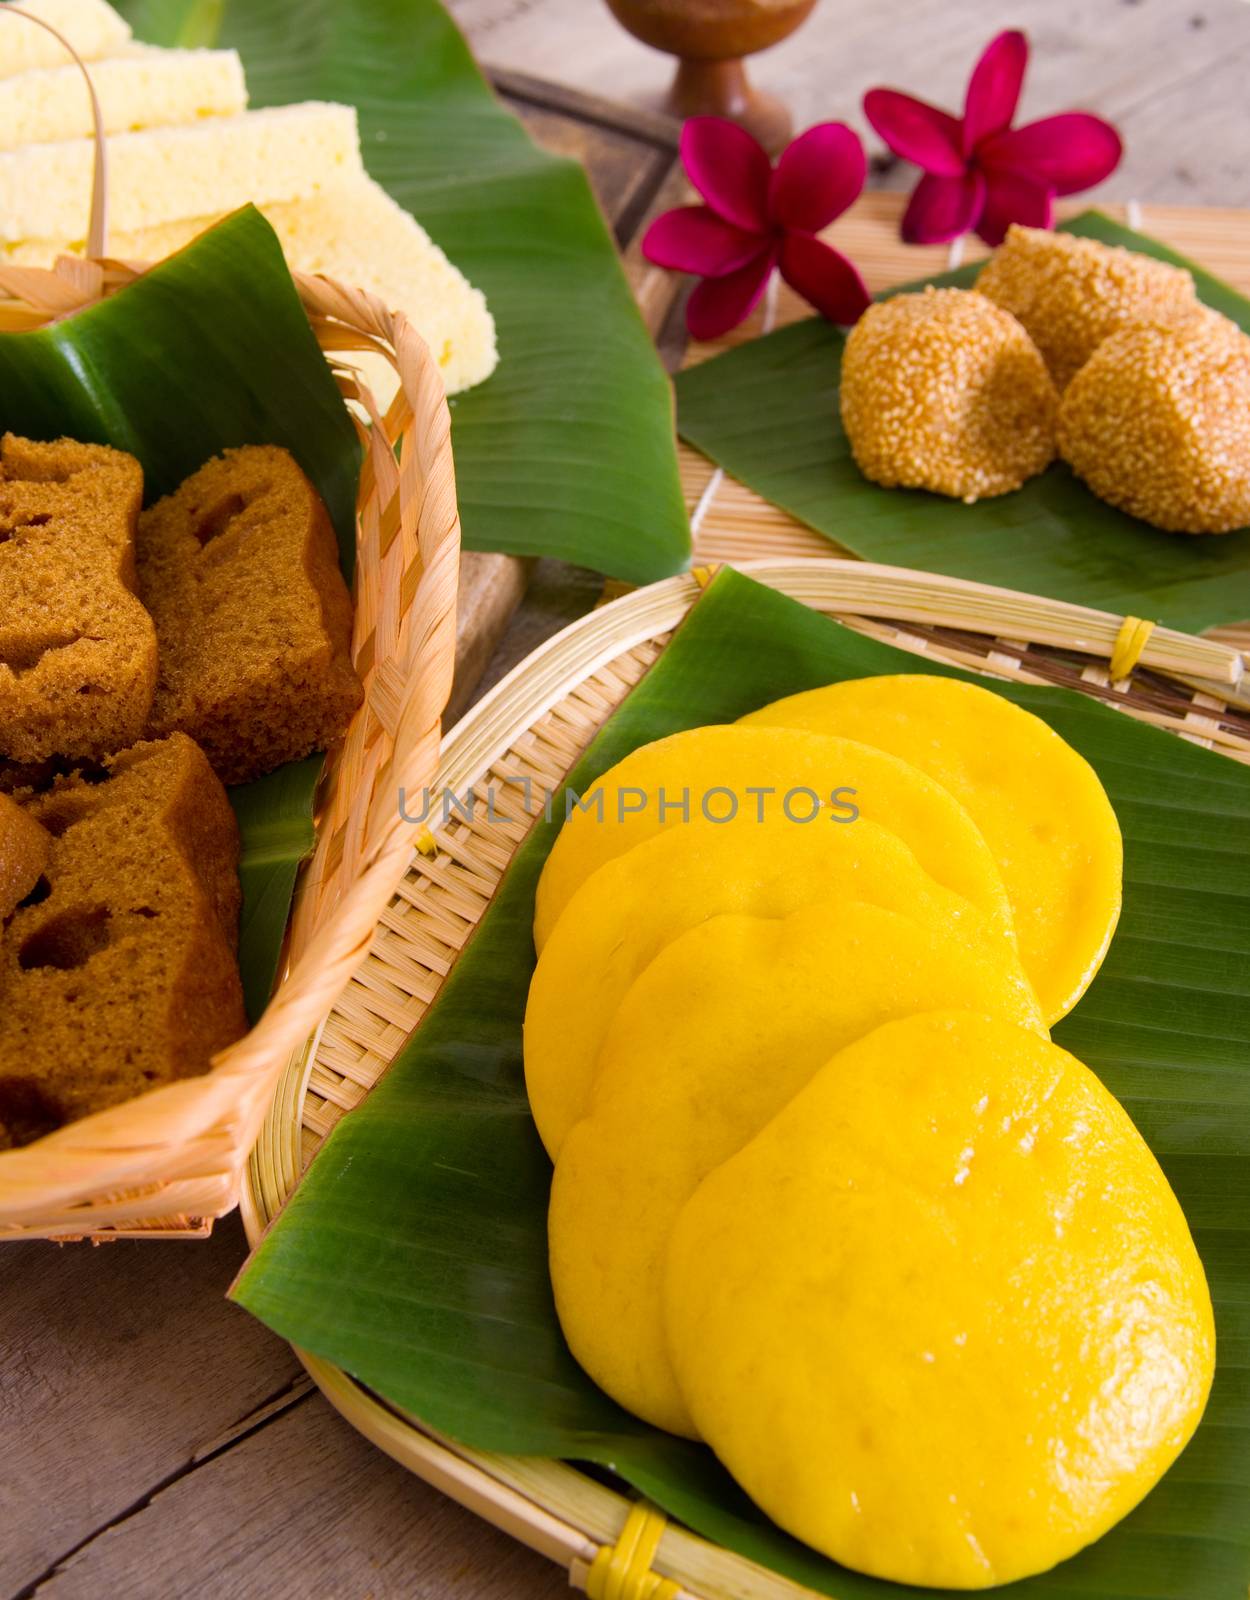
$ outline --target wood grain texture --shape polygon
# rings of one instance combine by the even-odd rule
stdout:
[[[871,153],[885,154],[861,115],[862,94],[874,84],[892,84],[951,107],[960,104],[971,61],[997,28],[1010,24],[1028,29],[1035,51],[1021,111],[1025,118],[1082,106],[1114,118],[1126,138],[1126,161],[1100,193],[1106,198],[1142,197],[1189,204],[1250,205],[1250,169],[1244,85],[1250,72],[1250,8],[1239,0],[1139,0],[1018,0],[1007,12],[978,0],[954,0],[942,5],[893,0],[853,6],[848,0],[821,0],[811,18],[790,39],[748,64],[753,81],[788,100],[797,129],[827,118],[845,120],[862,131]],[[553,79],[587,92],[646,107],[656,107],[672,73],[672,62],[623,33],[600,0],[448,0],[482,60]],[[915,170],[891,163],[877,175],[893,187],[910,186]]]
[[[0,1594],[16,1594],[39,1579],[61,1556],[125,1513],[162,1481],[191,1469],[303,1374],[292,1352],[223,1298],[246,1247],[237,1215],[220,1223],[209,1241],[162,1245],[122,1242],[103,1247],[8,1244],[0,1258],[0,1434],[4,1442],[4,1468],[0,1480]]]
[[[543,560],[536,564],[523,605],[518,610],[489,663],[477,687],[477,696],[484,694],[544,641],[596,606],[605,591],[601,574],[553,560]]]
[[[99,1600],[103,1596],[159,1596],[161,1600],[255,1600],[260,1595],[305,1600],[440,1600],[452,1594],[463,1600],[553,1600],[569,1591],[564,1573],[488,1525],[478,1522],[386,1457],[344,1423],[318,1393],[311,1392],[193,1474],[179,1478],[74,1555],[32,1591],[39,1600]]]

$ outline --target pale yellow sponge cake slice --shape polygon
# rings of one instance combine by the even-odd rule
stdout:
[[[100,0],[35,0],[30,8],[60,29],[89,61],[108,136],[110,205],[109,255],[131,261],[157,261],[180,249],[226,214],[249,202],[260,207],[276,230],[292,269],[318,273],[372,293],[391,308],[404,311],[428,344],[449,392],[461,391],[485,380],[498,362],[495,327],[486,302],[418,223],[363,171],[354,107],[316,102],[247,112],[247,89],[237,52],[226,50],[165,50],[131,42],[128,25]],[[42,267],[85,248],[94,166],[90,102],[78,68],[64,63],[64,51],[43,29],[6,27],[0,40],[0,263]],[[384,408],[397,388],[394,369],[383,356],[363,352],[350,358]]]
[[[127,44],[131,36],[130,26],[103,0],[22,0],[22,10],[38,18],[62,34],[84,60],[92,61],[117,52]],[[38,68],[59,67],[67,61],[66,49],[52,34],[20,17],[5,17],[8,5],[0,4],[0,78]]]
[[[484,381],[498,364],[495,324],[482,291],[472,285],[427,234],[424,228],[371,178],[360,174],[326,186],[306,199],[263,207],[292,265],[374,293],[390,308],[403,310],[429,346],[449,392],[458,392]],[[363,370],[380,402],[385,404],[395,383],[383,358],[352,354],[345,358]]]
[[[332,179],[361,170],[355,108],[329,103],[311,102],[244,113],[238,117],[208,118],[189,125],[118,134],[109,140],[111,223],[119,231],[138,230],[185,216],[217,215],[249,202],[282,201],[313,193]],[[87,138],[38,144],[0,153],[0,241],[82,239],[90,209],[94,154],[92,140]]]
[[[431,349],[449,393],[460,392],[488,378],[498,362],[495,325],[485,299],[429,237],[421,225],[368,176],[357,172],[296,200],[265,204],[260,207],[275,229],[291,266],[372,292],[390,308],[403,310]],[[178,250],[220,218],[201,216],[164,223],[152,228],[111,233],[109,254],[124,260],[157,261]],[[344,358],[360,370],[383,408],[396,388],[394,370],[384,357],[354,352]],[[45,266],[67,250],[81,250],[81,242],[25,241],[5,249],[4,256],[11,264]]]
[[[112,134],[192,122],[208,116],[237,116],[247,108],[247,91],[241,61],[234,50],[165,50],[135,45],[121,55],[94,63],[90,69],[106,132]],[[72,64],[0,76],[0,150],[15,150],[22,146],[88,138],[93,132],[92,110],[86,83],[79,68]]]

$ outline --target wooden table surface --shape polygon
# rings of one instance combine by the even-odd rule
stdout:
[[[0,1597],[250,1600],[254,1597],[435,1600],[544,1600],[566,1593],[566,1576],[429,1489],[360,1439],[311,1388],[290,1350],[222,1297],[246,1250],[238,1218],[228,1218],[206,1243],[86,1246],[7,1245],[0,1253],[0,1416],[5,1460],[0,1482]],[[1103,192],[1110,198],[1250,206],[1250,6],[1239,0],[1105,0],[1094,6],[1062,0],[1018,0],[1009,20],[1030,28],[1039,54],[1025,111],[1086,105],[1114,117],[1127,137],[1128,161]],[[846,0],[823,0],[806,29],[752,68],[760,82],[789,96],[801,124],[831,116],[855,120],[862,90],[881,80],[954,102],[970,60],[1003,15],[984,0],[939,5],[893,0],[853,8]],[[675,193],[670,129],[657,119],[591,104],[505,77],[511,99],[539,138],[582,157],[622,244],[649,321],[675,358],[671,283],[639,266],[635,240],[648,214]],[[669,65],[623,35],[595,0],[451,0],[483,61],[618,100],[659,96]],[[478,627],[475,659],[465,659],[459,696],[465,701],[491,641],[527,576],[528,594],[486,668],[486,683],[599,598],[596,576],[543,561],[526,574],[476,566],[465,573]],[[896,187],[907,175],[879,161],[874,178]]]

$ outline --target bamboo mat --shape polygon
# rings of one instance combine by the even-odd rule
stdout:
[[[683,443],[679,447],[683,491],[691,517],[696,562],[704,562],[852,554],[717,469],[700,453]],[[1102,207],[1109,215],[1172,246],[1245,294],[1250,294],[1250,213],[1240,210],[1129,203]],[[874,293],[898,283],[946,271],[949,248],[904,245],[897,231],[906,197],[897,193],[867,193],[824,236],[854,260]],[[811,315],[810,307],[777,279],[777,291],[723,341],[689,346],[682,366],[693,366],[764,332],[767,326],[781,326]],[[1250,626],[1216,630],[1216,634],[1245,648],[1250,644]],[[965,260],[981,259],[989,252],[970,238]],[[1088,208],[1069,205],[1067,215]]]

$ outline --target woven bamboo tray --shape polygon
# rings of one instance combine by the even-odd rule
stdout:
[[[358,496],[353,657],[365,687],[365,701],[327,765],[317,801],[317,845],[298,885],[283,975],[268,1008],[249,1034],[214,1059],[213,1070],[70,1125],[24,1148],[0,1155],[0,1238],[205,1236],[213,1219],[236,1205],[244,1162],[285,1064],[320,1024],[361,959],[411,853],[411,836],[398,815],[397,791],[427,783],[438,759],[440,720],[452,683],[459,530],[447,408],[441,376],[423,341],[405,319],[369,295],[318,277],[297,275],[297,286],[316,336],[336,371],[340,390],[373,424],[356,423],[366,450]],[[117,292],[146,269],[140,266],[65,259],[54,270],[0,269],[0,330],[30,330]],[[397,370],[401,387],[384,418],[342,357],[356,351],[381,352]]]
[[[363,1098],[417,1027],[460,951],[465,947],[528,827],[520,778],[555,789],[593,735],[662,651],[670,633],[696,602],[709,573],[704,568],[630,594],[584,617],[530,656],[448,735],[434,784],[460,793],[489,774],[496,779],[498,816],[455,817],[435,834],[431,855],[416,855],[381,919],[375,943],[316,1037],[285,1072],[249,1164],[243,1201],[244,1221],[254,1244],[334,1124]],[[1250,762],[1250,708],[1238,706],[1244,658],[1229,645],[1159,629],[1150,635],[1132,673],[1113,682],[1107,667],[1134,633],[1121,617],[960,581],[829,557],[738,563],[751,577],[871,635],[918,654],[1019,682],[1056,684],[1079,690],[1243,762]],[[638,1503],[563,1463],[483,1455],[438,1436],[391,1408],[325,1361],[300,1354],[312,1376],[343,1415],[381,1448],[435,1486],[561,1565],[598,1600],[615,1593],[605,1578],[611,1550],[638,1542],[652,1569],[677,1587],[618,1591],[668,1600],[679,1593],[712,1600],[780,1600],[807,1592],[637,1507]]]

